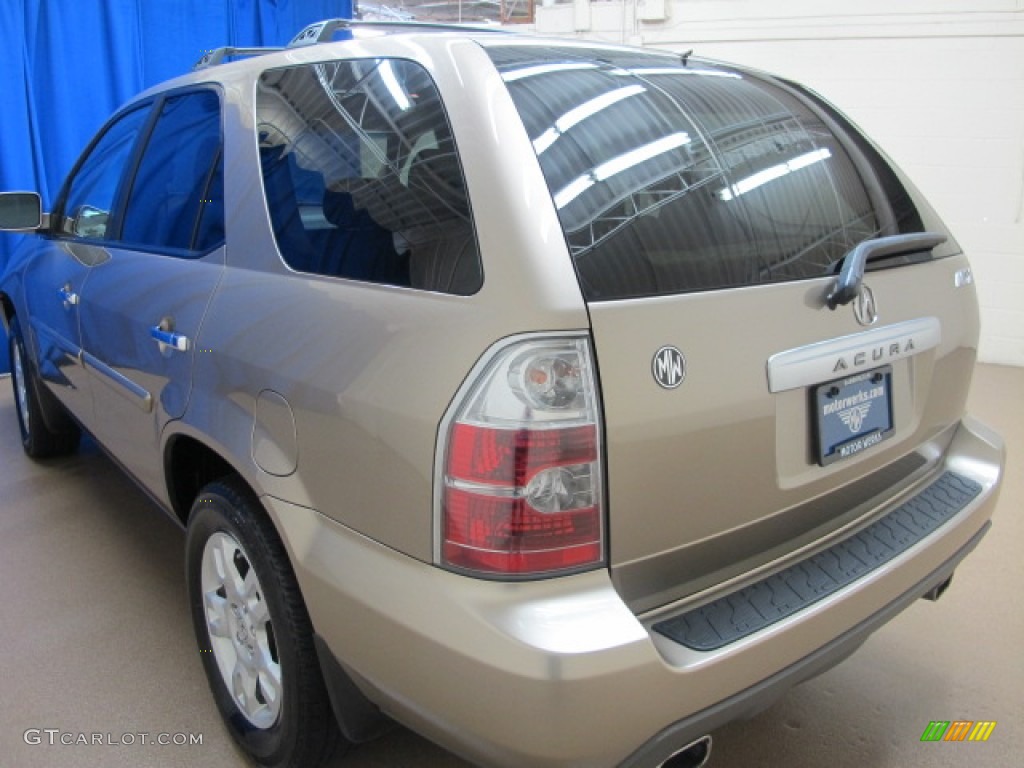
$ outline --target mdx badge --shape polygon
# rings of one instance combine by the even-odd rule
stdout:
[[[860,291],[854,300],[853,305],[853,309],[857,322],[863,326],[869,326],[874,324],[878,319],[877,305],[872,291],[866,284],[862,284]]]
[[[665,389],[675,389],[681,384],[685,377],[686,372],[685,365],[685,359],[682,353],[674,346],[663,346],[656,353],[652,361],[652,374],[657,383]]]

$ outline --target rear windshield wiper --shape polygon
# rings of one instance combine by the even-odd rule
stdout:
[[[842,261],[842,267],[839,276],[826,295],[826,305],[833,310],[838,306],[848,304],[860,294],[866,263],[871,260],[909,252],[930,250],[947,241],[946,235],[930,232],[923,232],[890,236],[863,241],[846,254]]]

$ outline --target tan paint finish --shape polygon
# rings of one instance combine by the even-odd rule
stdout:
[[[593,303],[590,307],[605,409],[612,572],[628,573],[631,581],[647,584],[642,591],[662,596],[667,587],[677,599],[696,587],[659,559],[686,561],[688,547],[714,548],[719,560],[701,558],[703,574],[751,566],[738,560],[729,539],[744,537],[747,528],[768,519],[785,529],[788,512],[885,467],[938,435],[961,418],[977,340],[977,307],[973,287],[954,288],[953,273],[967,262],[961,256],[931,263],[867,273],[886,324],[937,314],[941,327],[940,346],[893,362],[894,437],[853,458],[824,467],[816,465],[809,388],[770,393],[766,373],[767,360],[781,351],[861,332],[849,306],[832,311],[822,305],[830,279],[632,301]],[[651,358],[665,343],[677,346],[687,358],[687,377],[676,390],[661,389],[651,375]],[[795,527],[789,534],[794,540],[807,531]],[[638,607],[651,608],[650,600],[639,599]],[[841,370],[821,382],[848,375]],[[835,526],[848,522],[837,514]]]

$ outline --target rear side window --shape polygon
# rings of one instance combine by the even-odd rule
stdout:
[[[221,171],[221,137],[219,97],[214,91],[205,90],[171,97],[164,100],[133,181],[120,238],[126,244],[171,251],[180,256],[199,256],[224,240],[223,206],[223,175]]]
[[[921,222],[890,170],[883,185],[859,155],[861,169],[850,155],[858,147],[832,120],[786,85],[718,66],[682,61],[677,57],[610,51],[494,44],[487,50],[501,73],[534,145],[587,299],[615,299],[743,286],[821,276],[834,272],[841,258],[860,241],[880,235],[921,230]],[[899,196],[900,211],[894,212],[890,197]]]
[[[278,247],[288,267],[301,272],[464,295],[475,293],[482,284],[482,273],[463,175],[450,128],[436,87],[426,70],[414,62],[396,59],[364,59],[297,66],[265,72],[259,80],[257,95],[257,125],[266,202]]]

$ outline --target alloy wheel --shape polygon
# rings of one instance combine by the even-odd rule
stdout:
[[[208,633],[212,647],[203,651],[213,653],[225,684],[238,708],[254,727],[265,729],[274,725],[280,713],[283,688],[281,667],[272,623],[264,593],[250,559],[238,541],[228,533],[220,531],[211,536],[205,544],[202,561],[201,582]]]

